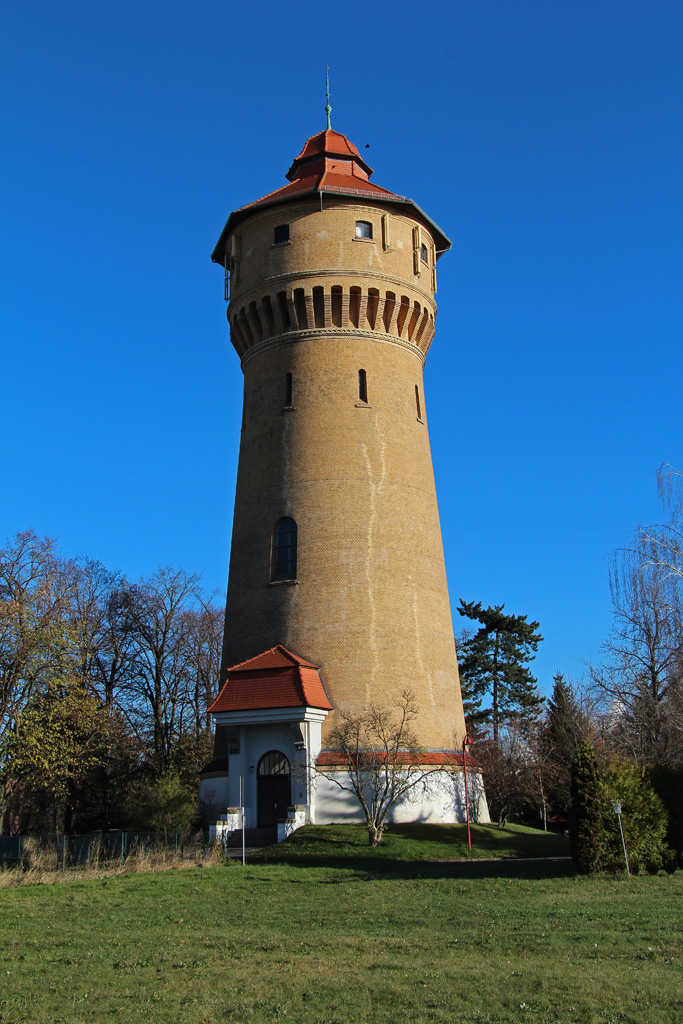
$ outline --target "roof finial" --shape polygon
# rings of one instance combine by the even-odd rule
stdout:
[[[331,130],[331,122],[330,117],[332,109],[329,102],[329,66],[326,66],[326,101],[325,111],[327,119],[327,130]]]

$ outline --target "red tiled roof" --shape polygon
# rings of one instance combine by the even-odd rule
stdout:
[[[267,205],[314,192],[335,191],[341,193],[360,192],[364,195],[375,195],[379,198],[405,201],[405,198],[368,181],[373,169],[361,158],[357,148],[342,134],[328,129],[308,139],[301,153],[295,159],[286,176],[290,180],[289,184],[240,208],[239,212],[263,205]]]
[[[301,164],[311,161],[320,162],[319,157],[325,157],[332,161],[336,160],[346,165],[348,169],[345,173],[351,173],[368,178],[372,173],[372,169],[362,158],[357,148],[343,134],[330,129],[326,129],[308,139],[301,152],[294,160],[291,167],[286,176],[291,181],[300,176],[299,169]]]
[[[457,766],[463,766],[463,753],[452,751],[425,751],[418,756],[402,750],[397,756],[396,761],[399,765],[413,763],[426,766],[452,765]],[[342,767],[348,763],[345,755],[340,751],[321,751],[316,760],[316,767]],[[467,767],[480,768],[479,764],[471,755],[467,753]],[[387,756],[379,750],[376,754],[377,758],[382,760]]]
[[[229,668],[227,678],[218,696],[208,708],[209,713],[291,707],[311,707],[326,710],[333,710],[321,679],[317,666],[293,653],[281,645],[277,646],[253,658]]]
[[[372,183],[365,179],[351,176],[334,167],[333,169],[318,169],[315,174],[296,179],[287,185],[238,209],[235,213],[241,213],[261,206],[265,206],[319,192],[337,192],[341,194],[352,194],[361,193],[370,197],[405,202],[405,198]]]
[[[227,239],[236,226],[254,210],[281,203],[325,193],[354,196],[410,206],[417,216],[425,221],[435,233],[437,248],[437,260],[452,244],[438,226],[410,199],[368,181],[373,171],[361,156],[357,148],[341,133],[327,129],[309,138],[287,173],[289,184],[237,209],[231,213],[212,254],[212,260],[220,264],[224,262]]]

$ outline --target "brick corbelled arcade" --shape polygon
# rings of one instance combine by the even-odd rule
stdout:
[[[426,415],[422,367],[434,335],[437,262],[451,242],[413,201],[371,183],[372,170],[346,136],[328,128],[308,140],[287,174],[289,184],[231,213],[211,258],[225,268],[230,336],[244,373],[244,404],[229,574],[220,694],[210,709],[216,723],[215,758],[202,773],[201,796],[208,821],[243,799],[247,827],[272,826],[296,806],[300,821],[361,820],[352,797],[316,776],[314,765],[335,760],[326,743],[340,711],[360,712],[371,703],[392,707],[406,689],[414,692],[419,711],[415,726],[427,762],[455,766],[445,782],[396,807],[395,820],[461,821],[465,811],[457,766],[465,730]],[[475,814],[487,816],[480,775],[474,775]]]

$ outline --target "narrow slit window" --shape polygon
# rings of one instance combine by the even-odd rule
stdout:
[[[276,226],[274,229],[274,244],[281,244],[289,241],[289,224]]]
[[[420,247],[420,255],[421,259],[424,263],[428,264],[429,260],[428,259],[428,250],[427,245],[423,243]]]
[[[292,580],[296,579],[297,565],[297,525],[294,519],[287,517],[279,521],[275,528],[273,542],[273,569],[271,577],[272,581]]]
[[[366,372],[363,368],[358,371],[358,387],[359,401],[367,404],[368,400],[367,395],[367,377]]]
[[[415,385],[415,395],[416,407],[417,419],[420,420],[422,419],[420,398],[418,385]]]
[[[285,408],[292,408],[293,392],[293,381],[292,372],[286,373],[285,386]]]
[[[355,237],[362,239],[373,239],[373,228],[371,222],[363,221],[357,221],[355,225]]]

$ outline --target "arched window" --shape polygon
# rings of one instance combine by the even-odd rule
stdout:
[[[272,776],[276,775],[289,776],[291,772],[289,760],[282,752],[275,750],[270,750],[260,759],[258,767],[258,776]]]
[[[357,221],[355,227],[355,238],[372,239],[373,237],[373,230],[371,222],[363,221]]]
[[[280,520],[275,528],[273,543],[272,581],[289,580],[296,580],[297,564],[297,525],[294,519],[287,517]]]
[[[366,372],[363,368],[358,371],[358,384],[359,400],[364,403],[368,402],[367,393],[367,377]]]

